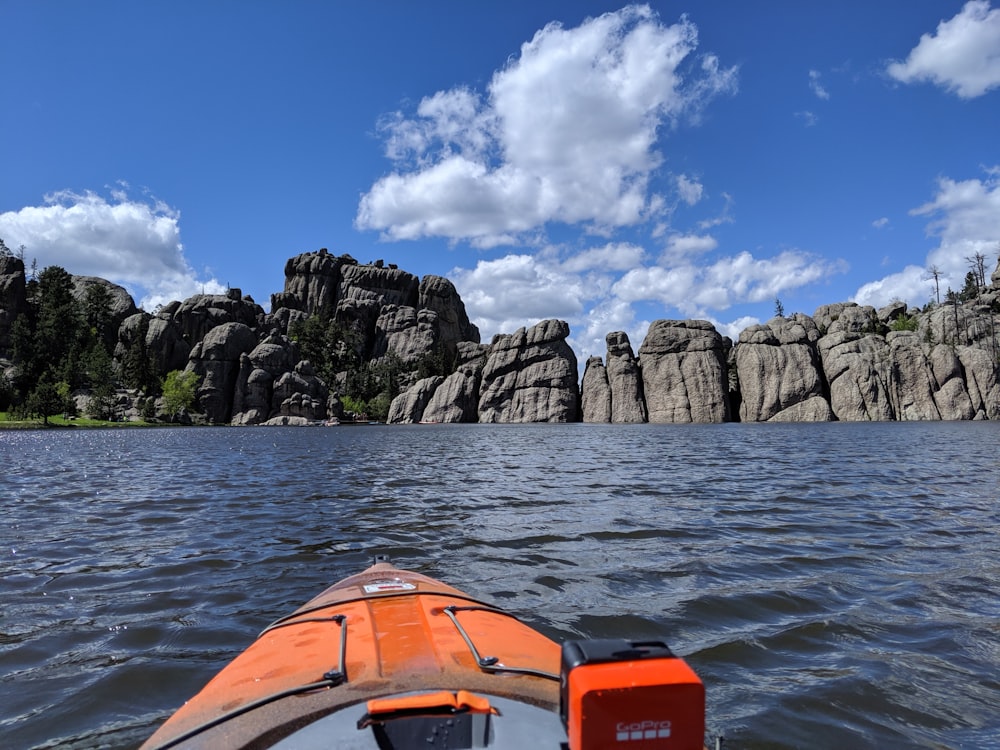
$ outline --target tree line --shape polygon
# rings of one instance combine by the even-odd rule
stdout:
[[[83,411],[94,419],[113,420],[116,416],[118,386],[122,385],[142,390],[147,397],[147,416],[153,416],[156,396],[167,397],[167,411],[175,413],[193,404],[194,390],[190,377],[178,373],[160,382],[150,353],[145,352],[145,335],[127,352],[119,372],[112,362],[117,338],[112,299],[107,288],[100,284],[87,285],[81,299],[74,295],[73,277],[61,266],[48,266],[39,272],[34,262],[25,279],[25,307],[12,322],[10,333],[10,354],[14,366],[8,374],[0,369],[0,410],[17,419],[41,418],[47,425],[49,417],[58,414],[78,416],[79,410],[73,394],[81,391],[90,392]],[[13,255],[0,238],[0,255]],[[23,257],[23,246],[17,257]]]

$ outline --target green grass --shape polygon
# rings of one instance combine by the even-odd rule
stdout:
[[[146,427],[153,426],[152,423],[142,421],[116,422],[86,418],[64,419],[61,415],[49,417],[48,426],[56,428],[94,428],[113,427],[117,428]],[[33,429],[45,427],[41,418],[26,420],[15,420],[6,412],[0,412],[0,429]]]

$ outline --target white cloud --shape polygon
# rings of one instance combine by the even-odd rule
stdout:
[[[129,199],[124,189],[114,189],[111,201],[93,192],[79,193],[64,190],[45,197],[44,205],[25,207],[19,210],[0,214],[0,235],[12,249],[24,244],[26,263],[36,259],[40,269],[53,264],[63,267],[71,274],[99,276],[124,286],[133,294],[145,295],[137,302],[146,309],[173,299],[183,299],[198,292],[219,293],[226,289],[214,279],[202,281],[186,261],[180,239],[179,212],[154,198],[147,202]]]
[[[931,201],[912,210],[911,215],[929,217],[928,233],[939,238],[939,245],[927,255],[925,267],[911,265],[898,272],[861,286],[853,299],[862,304],[882,306],[898,298],[912,304],[923,304],[935,295],[928,269],[935,266],[939,272],[939,283],[942,296],[949,286],[956,291],[962,287],[966,273],[970,270],[969,258],[980,252],[991,261],[996,260],[997,240],[1000,235],[1000,174],[993,168],[986,170],[988,176],[985,180],[973,179],[962,181],[945,178],[939,179],[937,193]]]
[[[882,229],[890,224],[890,220],[886,217],[882,217],[872,222],[872,226],[878,229]]]
[[[851,300],[860,304],[881,307],[896,299],[905,301],[909,304],[922,304],[933,298],[934,292],[933,284],[929,280],[927,269],[911,265],[901,271],[863,285]],[[941,291],[943,295],[947,285],[943,285]]]
[[[708,318],[711,311],[720,311],[740,303],[755,303],[769,301],[784,291],[801,287],[841,270],[839,264],[825,262],[808,253],[788,250],[772,258],[756,258],[748,252],[719,259],[709,266],[696,266],[692,264],[679,264],[668,268],[659,266],[634,269],[626,274],[612,288],[613,293],[627,301],[651,300],[677,309],[689,317]]]
[[[632,268],[641,263],[645,256],[645,252],[642,247],[628,243],[609,243],[601,247],[588,249],[565,260],[561,265],[564,270],[570,272],[581,272],[589,270],[620,271],[625,271]]]
[[[569,321],[577,319],[584,311],[584,300],[588,296],[581,276],[561,271],[556,264],[541,261],[529,255],[513,254],[495,260],[479,262],[474,269],[455,268],[449,274],[474,322],[479,328],[485,342],[498,333],[511,333],[521,326],[531,326],[544,319],[555,318]]]
[[[970,0],[953,19],[939,22],[935,35],[924,34],[904,62],[895,61],[888,65],[887,72],[891,77],[903,83],[930,81],[965,99],[977,97],[1000,85],[1000,9],[991,9],[988,0]]]
[[[709,235],[683,234],[673,234],[668,239],[664,259],[675,261],[692,256],[705,254],[717,248],[719,243],[715,238]]]
[[[821,72],[814,70],[809,70],[809,86],[813,93],[821,100],[828,100],[830,95],[821,82]]]
[[[397,113],[382,123],[387,155],[396,161],[396,171],[378,180],[360,200],[356,221],[358,229],[380,231],[384,239],[396,240],[435,237],[468,241],[483,248],[516,241],[522,234],[551,222],[588,225],[597,229],[638,224],[662,207],[662,199],[649,193],[649,178],[664,160],[656,145],[665,125],[673,125],[685,117],[694,118],[713,96],[736,90],[736,68],[721,68],[716,57],[704,56],[699,67],[685,64],[697,47],[697,28],[685,18],[666,27],[649,7],[641,4],[590,19],[573,29],[550,23],[521,47],[520,54],[494,75],[483,98],[463,88],[438,93],[421,101],[414,118]],[[693,199],[700,185],[685,183],[685,200]]]
[[[678,193],[681,199],[689,205],[694,205],[701,200],[703,193],[703,185],[696,180],[692,180],[685,175],[679,175],[676,179],[676,184]]]

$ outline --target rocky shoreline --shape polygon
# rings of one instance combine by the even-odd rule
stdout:
[[[526,422],[693,423],[800,421],[984,420],[1000,418],[1000,369],[997,352],[1000,303],[1000,265],[973,302],[950,301],[921,311],[898,302],[880,309],[848,303],[824,305],[811,315],[780,316],[742,331],[735,344],[704,320],[656,320],[635,352],[625,332],[608,333],[606,357],[589,357],[580,383],[577,358],[567,341],[571,330],[565,321],[546,320],[483,344],[453,284],[441,276],[418,277],[380,261],[366,264],[322,250],[296,256],[286,261],[284,290],[272,296],[270,313],[236,288],[223,295],[198,295],[166,305],[152,314],[138,310],[126,290],[102,279],[73,277],[79,291],[93,284],[105,284],[113,301],[114,367],[121,374],[136,357],[145,357],[160,378],[172,370],[192,371],[200,377],[193,420],[210,424],[309,424],[343,416],[350,371],[327,368],[325,380],[302,352],[295,326],[319,316],[339,337],[334,356],[368,364],[393,362],[401,385],[388,407],[388,423]],[[24,263],[15,257],[0,258],[0,367],[9,373],[16,367],[9,357],[11,325],[26,307]],[[118,395],[125,415],[138,415],[148,397],[143,392],[122,392]],[[432,356],[448,363],[444,371],[421,375]]]

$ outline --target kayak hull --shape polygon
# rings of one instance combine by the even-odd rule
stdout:
[[[378,562],[361,573],[342,580],[265,630],[260,637],[187,702],[142,746],[144,750],[169,747],[268,747],[332,714],[377,698],[430,691],[464,691],[514,701],[544,710],[551,723],[558,727],[560,645],[506,613],[433,578]]]

